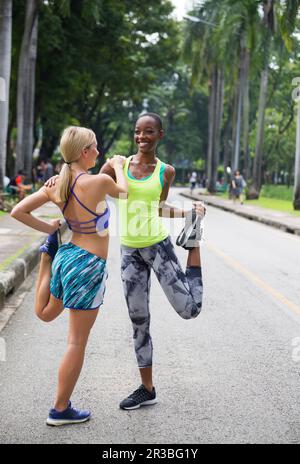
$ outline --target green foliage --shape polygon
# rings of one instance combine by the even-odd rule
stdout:
[[[134,152],[133,133],[134,122],[141,111],[155,111],[163,117],[166,135],[159,147],[159,154],[165,161],[176,165],[203,170],[208,148],[208,101],[211,85],[211,71],[216,64],[225,72],[224,105],[219,155],[219,174],[223,174],[222,167],[227,149],[230,162],[234,145],[234,128],[237,86],[240,78],[240,63],[242,45],[250,51],[249,153],[252,161],[255,153],[260,76],[265,60],[269,57],[269,78],[263,149],[263,170],[265,174],[283,171],[292,174],[294,167],[296,113],[292,97],[292,79],[300,75],[299,54],[299,42],[293,31],[300,31],[297,16],[300,0],[282,0],[275,3],[277,28],[271,42],[265,47],[268,32],[262,22],[263,0],[205,0],[194,4],[199,6],[191,13],[202,22],[183,21],[180,25],[171,17],[172,3],[166,0],[50,0],[41,3],[39,17],[38,57],[37,61],[35,111],[36,127],[41,126],[43,131],[42,156],[60,158],[57,146],[62,129],[69,124],[90,126],[95,132],[101,152],[110,156],[115,153],[126,154]],[[13,0],[13,37],[9,135],[11,143],[8,164],[12,164],[16,133],[16,90],[20,46],[24,28],[25,0]]]
[[[142,97],[157,80],[161,73],[171,72],[178,57],[178,27],[175,21],[171,18],[172,6],[169,0],[154,0],[150,2],[143,0],[51,0],[41,3],[39,15],[39,28],[35,107],[36,119],[43,128],[43,141],[41,156],[51,156],[55,150],[62,130],[66,125],[73,123],[90,127],[95,131],[100,147],[104,153],[110,149],[113,142],[120,137],[131,113],[141,109]],[[16,90],[17,62],[24,24],[24,0],[15,0],[14,5],[14,30],[13,81],[11,101],[11,115],[13,116],[16,100]],[[15,118],[12,117],[12,127]]]
[[[293,189],[292,187],[288,187],[284,185],[263,185],[261,191],[261,195],[262,197],[288,201],[292,202],[293,198]]]

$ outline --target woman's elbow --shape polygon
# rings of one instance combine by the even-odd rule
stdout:
[[[11,217],[18,220],[20,216],[21,212],[21,211],[18,205],[16,206],[12,209],[12,210],[10,214]]]
[[[10,213],[10,215],[12,218],[16,218],[17,213],[17,209],[15,206]]]

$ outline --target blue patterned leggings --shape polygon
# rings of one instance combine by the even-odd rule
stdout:
[[[197,317],[201,312],[203,291],[201,267],[188,267],[184,273],[176,255],[172,242],[169,237],[161,242],[145,248],[132,248],[121,245],[121,273],[124,291],[129,313],[133,327],[133,337],[138,366],[143,368],[152,366],[152,357],[153,349],[150,331],[150,320],[149,301],[151,268],[153,269],[171,305],[182,318],[189,319]]]

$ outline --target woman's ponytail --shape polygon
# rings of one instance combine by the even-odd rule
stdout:
[[[66,202],[70,192],[70,186],[72,177],[71,168],[71,164],[64,163],[60,172],[59,176],[58,197],[59,201],[62,202]]]
[[[86,147],[90,146],[96,139],[95,135],[93,131],[84,127],[70,126],[65,129],[62,135],[60,143],[60,151],[65,162],[59,174],[59,182],[57,195],[59,200],[57,201],[66,202],[68,197],[69,197],[72,177],[72,163],[76,161],[80,158],[82,150]]]

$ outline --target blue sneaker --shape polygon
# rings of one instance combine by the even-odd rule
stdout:
[[[61,412],[52,409],[49,411],[49,415],[46,421],[47,425],[54,426],[59,426],[69,424],[73,424],[86,422],[90,419],[91,415],[90,411],[86,410],[78,410],[72,407],[70,400],[69,404],[67,409]]]
[[[51,257],[52,261],[53,261],[56,254],[61,243],[60,232],[58,229],[57,231],[47,237],[46,242],[39,248],[40,252],[45,253],[46,253]]]

